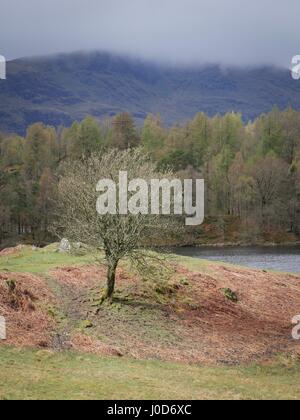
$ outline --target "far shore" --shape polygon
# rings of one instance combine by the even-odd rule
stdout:
[[[248,248],[264,248],[262,247],[270,248],[274,247],[272,248],[296,247],[294,248],[300,247],[300,241],[296,242],[291,242],[275,243],[269,242],[247,243],[222,243],[202,244],[198,244],[178,245],[173,247],[184,248],[190,247],[201,248],[233,248],[237,247]]]

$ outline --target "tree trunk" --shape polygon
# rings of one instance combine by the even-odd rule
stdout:
[[[118,262],[112,262],[114,263],[109,263],[108,267],[107,278],[107,287],[102,299],[103,303],[106,300],[112,301],[115,288],[116,272],[118,264]]]

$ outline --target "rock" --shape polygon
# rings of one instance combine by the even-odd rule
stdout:
[[[65,238],[61,240],[58,250],[61,253],[66,253],[71,251],[71,246],[70,242],[66,239]]]

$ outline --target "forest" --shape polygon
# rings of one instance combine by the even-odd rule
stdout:
[[[49,229],[54,213],[56,189],[61,163],[67,160],[80,160],[94,153],[101,154],[112,148],[124,149],[142,147],[160,170],[172,168],[180,178],[204,178],[206,185],[206,222],[200,227],[189,228],[183,236],[177,239],[178,244],[190,244],[239,243],[252,244],[262,242],[293,242],[299,240],[300,230],[300,113],[290,108],[282,111],[275,107],[270,113],[262,115],[254,121],[245,123],[241,114],[231,113],[209,117],[201,112],[185,124],[167,127],[158,115],[149,115],[141,127],[137,126],[132,116],[127,112],[99,121],[89,116],[80,122],[74,122],[72,126],[56,128],[39,123],[29,126],[25,137],[0,132],[0,247],[21,241],[39,246],[47,244],[52,239]]]

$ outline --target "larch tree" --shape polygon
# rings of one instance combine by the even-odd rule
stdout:
[[[140,140],[136,130],[135,123],[132,117],[129,113],[125,112],[117,115],[113,120],[111,133],[109,141],[109,146],[116,147],[121,150],[125,150],[129,148],[135,147],[139,145]]]

